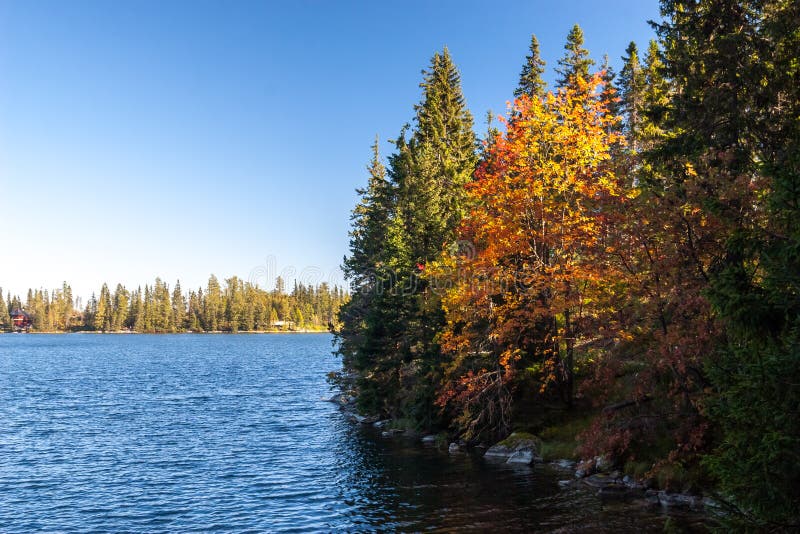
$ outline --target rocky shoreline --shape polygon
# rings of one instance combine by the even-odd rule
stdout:
[[[598,457],[578,461],[563,459],[544,461],[539,454],[536,439],[526,434],[513,433],[506,439],[490,447],[470,446],[463,442],[449,442],[440,435],[422,435],[412,430],[392,427],[392,421],[374,416],[363,416],[357,413],[355,396],[338,394],[328,398],[320,399],[338,405],[347,418],[353,423],[372,427],[380,431],[382,437],[404,436],[418,440],[424,444],[447,449],[447,453],[452,455],[469,453],[480,454],[486,461],[523,466],[543,464],[562,472],[570,477],[559,481],[561,488],[580,487],[595,490],[601,499],[612,501],[640,501],[644,504],[668,509],[677,508],[694,512],[702,512],[719,508],[718,503],[708,497],[686,493],[674,492],[658,489],[653,479],[637,480],[617,470],[606,458]]]

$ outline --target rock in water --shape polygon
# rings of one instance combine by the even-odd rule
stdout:
[[[457,443],[453,442],[449,444],[448,452],[451,454],[455,454],[461,452],[461,449]]]
[[[513,433],[505,440],[489,448],[484,455],[487,459],[505,461],[506,463],[530,465],[537,459],[537,450],[535,441],[533,437],[525,434]]]
[[[514,453],[514,450],[511,448],[501,444],[496,444],[487,450],[484,455],[485,457],[507,459]]]
[[[535,458],[535,453],[533,449],[527,447],[514,451],[508,458],[507,463],[522,464],[529,465],[533,463]]]

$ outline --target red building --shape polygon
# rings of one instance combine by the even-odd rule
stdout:
[[[24,311],[20,309],[15,309],[11,314],[12,325],[14,330],[21,331],[28,331],[32,324],[32,320],[29,314]]]

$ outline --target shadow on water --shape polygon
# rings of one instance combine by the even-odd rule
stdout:
[[[344,422],[338,430],[340,440],[338,452],[341,490],[340,497],[349,507],[345,513],[354,528],[359,530],[440,531],[484,531],[488,530],[530,532],[662,532],[669,516],[673,525],[685,531],[705,531],[701,518],[694,514],[668,514],[642,503],[611,503],[602,501],[592,489],[571,487],[561,488],[559,480],[569,479],[571,473],[558,470],[547,465],[513,466],[486,461],[477,454],[453,454],[402,436],[386,438],[371,428]]]

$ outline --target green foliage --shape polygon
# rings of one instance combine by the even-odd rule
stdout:
[[[3,300],[2,288],[0,288],[0,330],[6,329],[10,328],[11,324],[10,312],[7,303]]]
[[[577,87],[577,79],[581,79],[585,81],[589,80],[589,70],[594,65],[594,61],[589,57],[589,51],[584,48],[584,36],[582,28],[576,23],[568,34],[565,46],[565,54],[558,62],[559,67],[555,69],[559,76],[557,83],[557,87]]]
[[[440,369],[439,352],[435,339],[444,321],[438,298],[428,287],[421,275],[426,265],[440,254],[444,245],[454,240],[456,228],[464,214],[465,185],[471,178],[477,159],[472,117],[465,105],[458,72],[447,49],[434,55],[420,85],[423,91],[422,101],[416,107],[415,123],[409,134],[404,127],[394,144],[395,150],[388,158],[388,169],[382,165],[376,140],[366,188],[358,191],[361,198],[353,213],[349,256],[344,260],[343,269],[351,285],[352,299],[340,312],[341,328],[338,333],[339,349],[345,368],[358,374],[359,406],[363,411],[411,419],[417,427],[431,427],[439,416],[433,402]]]
[[[276,291],[268,292],[234,277],[227,280],[224,290],[212,275],[205,290],[192,291],[186,296],[177,282],[171,293],[168,284],[157,278],[153,286],[146,285],[131,292],[119,283],[112,295],[106,283],[102,287],[98,298],[93,294],[82,313],[75,310],[70,286],[65,283],[58,291],[29,290],[27,304],[23,307],[19,302],[19,297],[9,298],[15,308],[24,309],[33,318],[33,331],[46,332],[84,329],[102,332],[115,332],[126,330],[136,332],[161,333],[210,330],[207,325],[224,332],[310,329],[315,330],[326,330],[337,327],[336,320],[338,309],[349,300],[347,293],[337,286],[331,287],[324,282],[315,287],[297,283],[291,295]],[[2,311],[10,312],[0,297],[0,329],[3,328]],[[279,326],[279,311],[288,323]]]
[[[542,77],[546,63],[540,56],[539,44],[536,36],[532,33],[529,52],[521,72],[518,86],[514,93],[515,98],[525,95],[531,98],[544,96],[546,88],[546,83]]]

